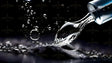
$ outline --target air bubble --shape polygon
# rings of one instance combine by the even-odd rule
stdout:
[[[40,28],[38,26],[34,26],[34,30],[33,28],[30,32],[30,38],[33,40],[38,40],[40,35],[38,28]]]

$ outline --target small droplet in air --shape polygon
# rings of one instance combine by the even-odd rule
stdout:
[[[27,24],[30,24],[30,19],[28,19],[27,22]]]
[[[30,11],[33,12],[33,10]]]
[[[24,26],[26,25],[22,24],[22,28],[26,27]]]
[[[32,1],[30,0],[24,0],[27,1]]]
[[[45,0],[42,0],[42,2],[45,2]]]
[[[36,20],[35,22],[37,23],[39,21]]]
[[[64,22],[67,23],[67,21]]]
[[[36,12],[33,12],[33,14],[36,14]]]
[[[47,14],[43,14],[43,16],[46,20],[47,18]]]
[[[55,24],[58,25],[58,21],[56,21]]]
[[[49,29],[47,30],[51,30],[51,26],[49,24],[47,28]]]
[[[35,17],[32,17],[32,19],[35,19]]]
[[[64,4],[61,4],[62,7],[64,7]]]
[[[25,3],[25,5],[26,7],[28,3]]]
[[[24,6],[21,6],[21,8],[24,8]]]
[[[33,6],[29,6],[30,10],[32,7]]]
[[[33,26],[33,24],[30,24],[30,26]]]
[[[31,12],[30,11],[30,9],[27,9],[27,13]]]
[[[18,2],[18,0],[15,1]]]

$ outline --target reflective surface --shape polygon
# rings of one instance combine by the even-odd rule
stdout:
[[[83,59],[77,58],[67,58],[70,56],[67,56],[63,53],[59,53],[57,54],[53,52],[53,50],[49,50],[50,49],[51,48],[46,48],[49,49],[46,51],[44,51],[41,55],[39,54],[18,54],[14,53],[0,52],[0,59],[1,57],[0,62],[5,63],[46,63],[44,62],[49,63],[92,63],[90,62],[95,63],[108,63],[106,62],[111,63],[112,61],[111,59],[108,59],[108,57],[102,58],[100,58],[96,59],[98,58],[87,58]],[[112,47],[107,47],[103,45],[100,45],[96,44],[98,45],[94,44],[87,44],[85,43],[84,45],[84,43],[80,41],[79,40],[77,45],[75,44],[73,44],[74,47],[78,47],[78,49],[83,49],[87,51],[97,50],[97,52],[100,52],[104,54],[112,54],[112,50],[111,49]],[[10,39],[11,43],[12,41],[15,42],[13,41],[17,42],[21,42],[19,41],[20,39],[19,40],[15,39],[11,40],[13,39]],[[21,43],[26,44],[24,39],[23,41],[22,39],[23,42]],[[52,53],[52,55],[50,56],[46,54],[51,54]],[[65,55],[65,57],[60,56],[62,55]],[[44,50],[42,47],[40,50]],[[54,51],[56,52],[55,48]],[[57,50],[60,51],[62,50]],[[54,53],[54,56],[53,54]]]

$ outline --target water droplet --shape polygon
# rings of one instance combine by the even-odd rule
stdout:
[[[15,1],[18,2],[18,0]]]
[[[39,21],[36,20],[35,22],[37,23]]]
[[[30,24],[30,26],[33,26],[33,24]]]
[[[30,10],[32,7],[33,6],[29,6]]]
[[[27,24],[30,24],[30,19],[27,19]]]
[[[31,40],[38,40],[40,35],[38,28],[40,28],[38,26],[34,26],[34,30],[33,28],[30,32],[30,36]]]
[[[64,4],[61,4],[62,7],[64,7]]]
[[[21,8],[24,8],[24,6],[21,6]]]
[[[27,1],[32,1],[30,0],[24,0]]]
[[[34,10],[31,10],[31,12],[34,12]]]
[[[48,30],[51,30],[51,27],[48,27]]]
[[[30,11],[30,9],[27,9],[27,13],[31,12]]]
[[[32,17],[32,19],[35,19],[35,17]]]
[[[23,27],[25,28],[29,27],[27,26]]]
[[[58,21],[56,21],[55,24],[58,25]]]
[[[9,41],[4,42],[7,44],[5,45],[9,47],[12,46],[12,43]]]
[[[36,14],[36,12],[33,12],[33,14]]]
[[[28,3],[26,1],[25,5],[26,7]]]
[[[42,0],[42,2],[45,2],[45,0]]]
[[[64,22],[67,23],[67,21]]]
[[[47,14],[43,14],[43,16],[46,20],[47,18]]]

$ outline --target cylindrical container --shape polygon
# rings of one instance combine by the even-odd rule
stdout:
[[[90,1],[87,6],[89,11],[89,13],[91,13],[93,17],[94,15],[95,21],[96,23],[100,25],[107,22],[108,20],[109,22],[112,18],[112,0],[92,0],[94,1]]]

